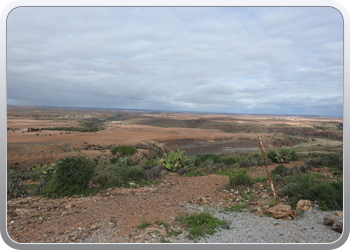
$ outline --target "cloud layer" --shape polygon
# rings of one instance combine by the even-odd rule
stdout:
[[[321,7],[278,7],[242,8],[194,7],[188,8],[138,7],[134,8],[120,7],[19,7],[9,14],[7,24],[7,91],[8,104],[55,106],[144,109],[265,114],[301,114],[343,116],[343,18],[335,8]]]

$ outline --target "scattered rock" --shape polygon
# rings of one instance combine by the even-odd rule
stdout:
[[[340,211],[335,211],[335,214],[340,217],[343,217],[343,213]]]
[[[291,207],[292,206],[288,205],[279,204],[273,207],[268,209],[267,212],[272,214],[274,218],[285,218],[289,216],[292,212]]]

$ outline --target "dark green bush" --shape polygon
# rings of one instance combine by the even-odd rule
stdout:
[[[148,177],[144,169],[139,168],[135,167],[122,167],[121,166],[120,171],[122,177],[122,181],[125,182],[133,181],[137,183],[143,180],[148,180]]]
[[[325,210],[331,209],[332,210],[343,210],[343,181],[329,182],[329,183],[318,180],[316,175],[309,174],[305,174],[300,176],[294,177],[290,180],[293,182],[289,184],[281,191],[281,196],[289,195],[288,196],[292,197],[290,205],[295,208],[297,202],[301,199],[307,199],[312,201],[316,201],[320,205],[320,209]]]
[[[202,155],[198,154],[196,158],[195,164],[198,166],[202,163],[206,161],[207,160],[211,160],[215,163],[220,163],[221,161],[221,157],[219,155],[213,154],[206,154]]]
[[[232,175],[229,176],[230,186],[231,187],[241,186],[246,186],[254,184],[254,179],[250,176],[248,174],[246,169],[238,169],[231,171]]]
[[[116,154],[118,152],[120,153],[122,157],[126,156],[130,156],[134,154],[139,151],[137,149],[131,146],[118,146],[120,147],[116,147],[113,149],[111,151],[112,154]]]
[[[51,180],[49,180],[46,186],[43,191],[43,194],[48,197],[55,197],[66,196],[79,193],[85,190],[88,186],[90,180],[95,171],[95,162],[91,161],[85,157],[79,156],[81,157],[74,156],[72,157],[68,157],[59,161],[55,166],[54,173]]]
[[[272,171],[271,170],[271,174],[274,176],[278,175],[283,176],[285,176],[288,171],[288,168],[286,167],[282,164],[278,166]]]
[[[317,168],[322,165],[322,162],[317,158],[312,158],[307,160],[306,159],[305,164],[312,167]]]
[[[237,163],[237,158],[233,157],[222,157],[221,160],[221,162],[225,164],[226,165],[235,165],[233,164]]]
[[[284,149],[280,149],[282,150],[277,150],[268,152],[266,155],[269,158],[274,162],[279,163],[287,163],[291,161],[295,161],[300,159],[300,157],[294,150]]]
[[[320,157],[320,161],[322,165],[322,166],[326,166],[337,165],[339,168],[339,170],[343,170],[343,153],[341,152],[339,153],[335,153],[325,154]]]
[[[238,162],[240,168],[247,168],[251,166],[251,164],[249,160],[247,159],[243,159]]]

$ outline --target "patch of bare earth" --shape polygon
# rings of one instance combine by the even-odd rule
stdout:
[[[162,178],[158,185],[139,188],[135,189],[119,188],[101,193],[95,196],[83,197],[76,196],[59,199],[45,199],[40,196],[15,199],[8,202],[8,234],[14,241],[23,243],[28,242],[90,242],[95,237],[97,231],[104,231],[104,237],[94,240],[105,242],[125,242],[137,235],[137,228],[143,220],[155,222],[157,221],[172,222],[188,202],[195,202],[201,196],[215,197],[215,192],[224,188],[228,183],[228,176],[212,175],[197,177],[183,177],[176,175],[169,175]],[[17,207],[15,211],[11,209]]]

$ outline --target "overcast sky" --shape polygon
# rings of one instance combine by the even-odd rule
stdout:
[[[199,7],[185,8],[141,7],[137,8],[113,7],[20,7],[10,13],[7,20],[7,101],[9,105],[24,105],[166,110],[261,114],[278,114],[342,116],[343,112],[343,20],[339,11],[329,7],[301,7],[219,8]]]

